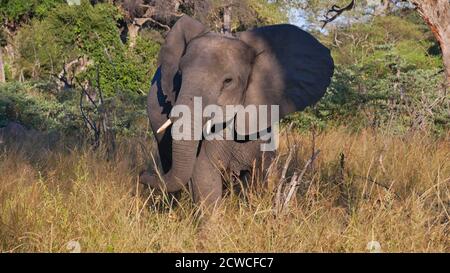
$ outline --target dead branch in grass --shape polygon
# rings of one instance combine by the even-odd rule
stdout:
[[[285,178],[286,173],[290,160],[291,155],[292,153],[292,149],[289,155],[288,159],[283,169],[282,177],[281,178],[280,183],[277,189],[276,202],[276,212],[277,214],[286,212],[290,202],[293,197],[297,192],[299,186],[306,172],[309,167],[314,161],[320,152],[320,150],[315,151],[305,164],[300,174],[294,173],[288,186],[284,188],[284,192],[283,189]],[[285,194],[281,194],[282,191]]]

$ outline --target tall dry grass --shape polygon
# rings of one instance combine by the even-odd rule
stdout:
[[[418,134],[405,136],[390,136],[368,130],[353,134],[343,128],[323,132],[313,137],[308,133],[291,133],[283,135],[277,160],[265,187],[245,194],[245,198],[228,190],[224,202],[217,212],[205,225],[199,219],[199,211],[192,203],[188,195],[184,193],[176,206],[161,205],[161,197],[137,185],[138,174],[148,160],[141,141],[125,140],[119,145],[117,159],[107,162],[99,152],[92,152],[86,146],[65,149],[57,147],[49,151],[30,141],[21,146],[15,145],[0,145],[0,252],[68,252],[68,242],[78,241],[82,252],[192,252],[364,252],[369,241],[379,241],[384,252],[449,252],[450,174],[450,150],[449,139],[436,139]],[[308,168],[286,213],[274,215],[274,200],[278,182],[290,150],[294,150],[287,174],[287,182],[294,172],[300,172],[313,151],[321,151],[313,164]],[[146,144],[145,150],[153,150],[151,144]]]

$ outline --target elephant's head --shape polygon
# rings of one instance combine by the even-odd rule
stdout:
[[[221,106],[230,105],[279,105],[280,118],[290,113],[302,110],[306,107],[315,103],[323,96],[332,76],[334,67],[330,52],[311,35],[292,25],[279,25],[263,27],[239,33],[234,38],[210,32],[199,22],[185,15],[175,25],[169,33],[160,54],[160,59],[162,78],[162,88],[170,100],[175,101],[174,105],[184,105],[193,108],[193,97],[202,97],[203,105],[214,104]],[[163,177],[168,191],[178,190],[187,183],[192,174],[200,142],[195,140],[189,141],[173,141],[172,169]],[[173,90],[174,76],[180,73],[182,78],[181,88],[176,99]],[[256,133],[250,128],[236,124],[236,131],[240,134],[251,134]],[[156,179],[144,175],[143,180],[152,186],[162,186]],[[257,123],[251,116],[246,124]]]

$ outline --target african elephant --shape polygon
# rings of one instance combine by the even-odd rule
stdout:
[[[324,94],[333,74],[334,64],[329,50],[308,33],[293,25],[285,24],[261,27],[231,36],[211,32],[202,24],[194,19],[184,15],[176,23],[168,34],[160,52],[158,63],[159,67],[153,79],[147,102],[147,110],[151,127],[158,143],[158,149],[163,170],[162,179],[145,171],[140,174],[140,181],[153,188],[175,192],[186,186],[189,180],[192,180],[194,199],[196,203],[216,204],[222,197],[222,181],[221,170],[227,170],[235,174],[252,170],[252,165],[268,165],[275,152],[261,152],[260,147],[261,139],[251,140],[174,140],[169,126],[174,120],[170,113],[173,107],[179,105],[186,105],[189,109],[193,109],[193,98],[201,96],[203,104],[215,104],[222,108],[228,105],[278,105],[280,118],[317,102]],[[252,135],[260,133],[261,128],[251,129],[247,124],[258,123],[258,119],[246,116],[247,123],[234,125],[241,135]],[[193,118],[191,124],[204,127],[206,119],[201,119],[201,124],[196,124]],[[230,120],[219,120],[214,123],[213,127],[219,124]]]

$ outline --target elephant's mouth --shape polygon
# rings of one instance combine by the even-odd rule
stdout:
[[[214,120],[214,118],[204,118],[203,121],[204,126],[203,127],[203,132],[207,135],[205,136],[209,136],[212,134],[219,134],[221,131],[224,134],[226,130],[230,130],[231,128],[233,135],[232,133],[233,139],[230,140],[232,140],[236,139],[237,134],[235,129],[234,126],[236,115],[229,119],[230,120],[220,121]],[[170,118],[165,122],[158,128],[156,132],[157,134],[164,133],[171,125],[175,123],[177,119],[175,118]],[[224,139],[226,139],[226,135],[224,135],[223,135]]]
[[[165,123],[158,128],[156,132],[158,134],[165,132],[165,131],[175,122],[171,120],[173,119],[168,119]],[[214,126],[212,119],[210,119],[206,121],[204,128],[204,130],[208,136],[212,131],[212,129]]]
[[[207,120],[204,127],[204,131],[207,135],[211,135],[212,133],[216,134],[220,132],[221,131],[223,131],[231,125],[234,120],[232,118],[231,120],[220,123],[213,123],[213,119],[208,119],[210,120]],[[159,127],[156,133],[159,134],[165,132],[174,122],[170,119],[168,119],[164,124]],[[234,136],[236,136],[236,132],[234,132]]]

